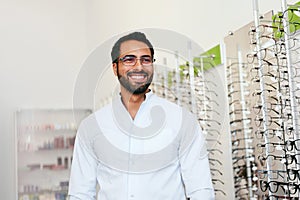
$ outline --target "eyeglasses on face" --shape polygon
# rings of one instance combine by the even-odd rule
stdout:
[[[152,66],[152,65],[155,60],[155,58],[154,60],[151,56],[145,55],[146,56],[142,56],[139,58],[135,57],[137,56],[131,55],[125,55],[124,57],[120,58],[119,57],[119,61],[121,61],[123,65],[128,66],[132,66],[136,65],[138,59],[139,60],[140,60],[141,65],[144,66]]]

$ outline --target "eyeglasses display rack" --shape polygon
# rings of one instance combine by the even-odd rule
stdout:
[[[70,165],[71,165],[73,148],[77,129],[79,121],[91,113],[91,111],[87,109],[79,109],[75,110],[71,109],[23,109],[16,112],[16,131],[17,173],[17,182],[18,200],[61,200],[66,199],[68,189]]]
[[[259,15],[258,0],[253,0],[254,21],[229,35],[225,39],[229,106],[234,117],[230,120],[232,140],[233,165],[236,199],[299,199],[300,191],[300,181],[299,170],[300,160],[299,120],[300,76],[299,72],[300,26],[300,4],[288,5],[286,1],[282,0],[282,9],[279,13],[271,12],[264,15]],[[235,130],[237,122],[242,129]]]
[[[228,122],[229,120],[227,116],[228,111],[226,106],[227,102],[225,93],[226,89],[223,84],[225,80],[223,79],[225,73],[222,67],[214,66],[215,55],[211,54],[202,54],[190,60],[178,57],[177,53],[175,52],[162,60],[164,64],[156,66],[154,79],[151,87],[154,93],[175,103],[188,109],[198,117],[199,122],[206,137],[207,146],[209,154],[209,161],[211,170],[212,180],[215,191],[216,199],[233,199],[233,185],[232,172],[225,169],[232,168],[231,157],[231,152],[229,146],[231,146],[231,141],[228,134],[229,130]],[[171,60],[173,55],[174,62],[169,63],[175,63],[175,66],[168,63],[168,59]]]

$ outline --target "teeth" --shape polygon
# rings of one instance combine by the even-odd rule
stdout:
[[[145,76],[134,75],[132,76],[131,77],[131,78],[136,79],[143,79],[144,77]]]

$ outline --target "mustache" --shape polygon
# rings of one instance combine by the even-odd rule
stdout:
[[[131,71],[127,73],[127,76],[136,74],[140,75],[144,75],[148,76],[148,73],[143,70],[139,71]]]

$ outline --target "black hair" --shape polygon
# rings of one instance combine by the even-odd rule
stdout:
[[[114,45],[111,52],[112,63],[117,63],[120,55],[120,47],[122,43],[126,41],[133,40],[139,41],[145,43],[149,48],[151,53],[152,59],[154,55],[154,49],[151,43],[147,38],[145,34],[140,32],[134,32],[120,38]]]

